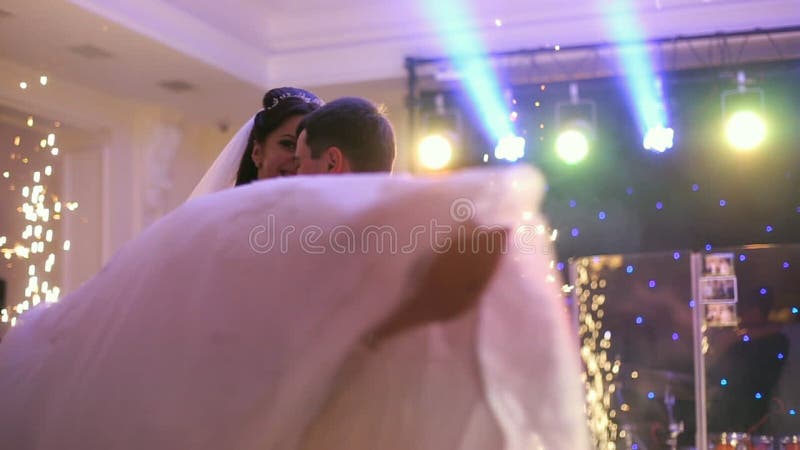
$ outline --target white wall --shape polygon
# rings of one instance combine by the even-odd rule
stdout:
[[[120,124],[112,130],[106,130],[92,134],[62,139],[64,156],[64,191],[67,198],[80,203],[77,213],[65,219],[65,233],[71,239],[72,247],[64,262],[64,290],[68,293],[93,276],[112,255],[150,224],[184,202],[194,186],[230,137],[213,126],[164,120],[158,110],[139,110],[132,115],[130,123]]]
[[[102,147],[98,142],[100,135],[68,134],[62,137],[60,145],[63,150],[63,186],[64,198],[78,203],[79,207],[74,213],[66,216],[63,221],[63,234],[71,240],[71,250],[65,254],[61,262],[63,277],[62,288],[64,292],[71,292],[97,273],[103,261],[102,252],[103,233],[102,197],[103,190],[102,179]]]

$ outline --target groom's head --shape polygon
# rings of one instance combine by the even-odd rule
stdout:
[[[382,112],[370,102],[362,98],[346,97],[330,102],[303,118],[298,127],[297,132],[298,139],[296,153],[298,165],[298,174],[327,174],[357,172],[387,172],[391,171],[395,155],[395,138],[391,124]]]

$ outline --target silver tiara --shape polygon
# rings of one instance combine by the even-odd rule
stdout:
[[[272,99],[272,102],[269,106],[265,108],[266,111],[270,110],[277,106],[283,100],[291,98],[296,98],[302,100],[306,103],[314,104],[319,106],[323,106],[323,102],[318,98],[309,96],[304,93],[284,93]]]

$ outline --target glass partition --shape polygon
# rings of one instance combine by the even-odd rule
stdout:
[[[571,298],[581,345],[589,423],[598,448],[620,448],[636,450],[678,448],[747,449],[766,448],[800,450],[800,365],[800,245],[743,247],[702,253],[683,251],[641,254],[592,256],[572,259],[569,270],[573,288]]]
[[[694,426],[694,392],[691,285],[690,253],[685,251],[647,254],[595,256],[575,259],[571,266],[574,282],[574,297],[585,370],[589,419],[598,448],[624,448],[647,449],[663,448],[669,437],[671,424],[683,423],[684,432],[674,432],[682,443],[691,443]]]
[[[719,448],[743,446],[750,448],[800,448],[795,436],[800,434],[800,324],[798,317],[800,303],[800,246],[753,246],[725,250],[701,256],[698,284],[698,295],[703,308],[701,349],[704,371],[707,436],[712,445]]]

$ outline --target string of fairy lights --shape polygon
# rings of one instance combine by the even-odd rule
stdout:
[[[616,420],[617,412],[612,406],[612,399],[617,387],[615,382],[620,372],[621,360],[609,357],[608,352],[611,348],[611,331],[603,329],[605,295],[593,292],[606,287],[606,280],[599,277],[595,266],[605,264],[621,264],[621,261],[614,261],[607,258],[583,258],[575,263],[575,280],[574,291],[578,306],[578,330],[581,347],[580,353],[583,364],[582,380],[585,388],[586,412],[594,448],[614,450],[618,438],[626,439],[626,430],[619,430]],[[621,405],[621,410],[625,412],[628,405]]]
[[[0,310],[0,323],[14,327],[19,316],[42,302],[56,303],[62,291],[52,276],[59,252],[70,251],[71,241],[61,238],[57,225],[65,213],[78,209],[78,203],[62,201],[48,182],[52,178],[60,152],[55,131],[51,130],[33,146],[23,140],[21,136],[15,136],[8,156],[11,161],[2,172],[2,180],[9,191],[19,193],[22,198],[15,211],[23,217],[23,226],[21,230],[12,230],[8,235],[3,231],[0,237],[0,253],[9,269],[23,268],[27,271],[28,281],[23,293],[9,292],[9,307]],[[19,82],[19,88],[24,91],[47,88],[49,78],[42,74],[37,85],[26,81]],[[27,117],[25,124],[28,128],[34,129],[36,119],[32,115]],[[45,161],[43,167],[30,167],[35,161]],[[45,158],[31,158],[31,152],[44,154]],[[61,128],[60,122],[53,122],[53,129]]]

